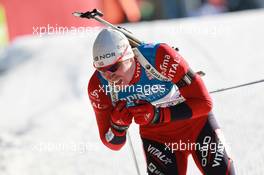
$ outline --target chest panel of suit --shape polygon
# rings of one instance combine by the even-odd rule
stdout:
[[[128,106],[132,106],[133,104],[133,100],[141,99],[142,100],[146,100],[150,102],[154,102],[163,98],[170,93],[174,85],[170,82],[167,82],[161,81],[153,77],[148,73],[145,70],[141,65],[140,79],[135,84],[128,86],[125,87],[121,89],[115,89],[116,93],[118,91],[117,96],[118,94],[118,99],[122,99],[127,101],[128,102]],[[145,57],[151,65],[155,67],[155,61],[156,51],[159,44],[154,45],[150,44],[145,44],[147,45],[142,45],[138,47],[140,51]],[[109,92],[109,90],[111,87],[107,81],[100,75],[99,74],[99,78],[105,90],[105,92]],[[110,93],[106,94],[110,96]]]

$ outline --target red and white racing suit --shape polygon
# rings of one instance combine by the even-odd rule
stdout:
[[[212,109],[212,100],[201,78],[198,74],[192,73],[191,78],[191,83],[179,87],[179,91],[185,101],[174,106],[160,107],[159,111],[160,119],[158,123],[144,126],[140,126],[140,134],[145,152],[147,165],[147,170],[149,174],[182,175],[186,175],[187,165],[187,159],[188,155],[192,155],[195,162],[198,167],[203,174],[218,175],[235,175],[232,161],[228,155],[220,136],[220,130],[211,111]],[[112,129],[114,135],[110,142],[107,137],[110,127],[110,115],[113,109],[112,101],[109,95],[102,90],[102,83],[99,77],[99,72],[95,71],[89,82],[88,89],[89,98],[94,109],[101,140],[106,146],[113,150],[119,150],[126,143],[126,132],[117,132]],[[190,67],[182,56],[172,48],[165,44],[160,44],[156,46],[155,55],[155,62],[154,67],[163,75],[171,79],[173,83],[178,85],[190,71]],[[131,84],[137,83],[140,79],[140,72],[146,70],[137,63],[137,66]]]

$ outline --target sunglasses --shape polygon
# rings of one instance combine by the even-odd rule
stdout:
[[[120,61],[124,56],[126,54],[128,47],[128,45],[122,54],[117,60],[114,64],[107,66],[99,68],[96,68],[97,70],[104,73],[106,72],[110,72],[112,73],[117,71],[124,61]]]
[[[105,72],[109,72],[113,73],[117,71],[122,64],[122,62],[119,62],[115,63],[115,64],[100,68],[97,68],[98,71],[105,73]]]

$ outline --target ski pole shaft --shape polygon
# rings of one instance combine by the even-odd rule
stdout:
[[[130,148],[130,150],[132,154],[134,163],[136,167],[137,174],[140,175],[141,175],[140,172],[137,160],[136,156],[132,143],[132,141],[129,131],[127,131],[128,140]]]
[[[264,82],[264,79],[260,79],[262,80],[254,81],[238,85],[233,86],[220,89],[211,91],[210,94],[212,94],[225,91],[238,88],[251,85],[260,83]]]
[[[137,44],[140,45],[142,42],[136,38],[131,34],[127,31],[125,30],[121,27],[115,26],[107,21],[97,16],[96,16],[93,18],[100,22],[106,25],[111,27],[112,28],[121,32],[129,39],[133,41]]]
[[[103,15],[103,13],[96,9],[93,9],[95,10],[85,12],[85,13],[78,12],[74,12],[73,15],[78,17],[91,19],[91,18],[96,20],[103,24],[121,32],[127,37],[129,41],[132,46],[139,46],[142,42],[136,38],[130,33],[125,29],[119,26],[116,26],[105,20],[101,18]],[[127,132],[128,140],[130,149],[136,169],[138,175],[141,175],[140,172],[138,164],[136,157],[136,155],[132,144],[132,140],[128,131]]]

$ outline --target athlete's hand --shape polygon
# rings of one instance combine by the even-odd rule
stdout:
[[[149,124],[153,121],[155,114],[155,109],[157,108],[147,101],[143,100],[135,100],[134,102],[136,106],[128,107],[128,109],[130,113],[134,118],[135,123],[139,124],[140,125],[145,125]]]
[[[111,123],[112,127],[118,130],[126,130],[132,122],[132,117],[129,112],[126,106],[126,102],[127,101],[121,100],[117,102],[115,107],[114,108],[111,114]]]

